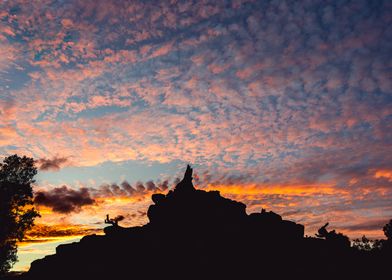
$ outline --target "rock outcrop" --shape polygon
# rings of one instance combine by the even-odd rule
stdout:
[[[259,213],[246,214],[246,204],[222,197],[218,191],[204,191],[195,188],[192,183],[192,169],[188,166],[183,179],[174,189],[165,194],[153,194],[152,199],[154,204],[149,207],[147,214],[150,222],[142,227],[123,228],[115,224],[105,229],[106,236],[92,235],[82,238],[80,242],[58,246],[55,254],[33,262],[30,271],[22,277],[28,279],[161,279],[311,279],[326,279],[338,272],[342,279],[347,276],[351,279],[357,275],[366,276],[366,273],[356,273],[354,263],[346,260],[354,257],[354,253],[348,248],[337,249],[329,246],[327,239],[304,238],[304,226],[284,219],[278,214],[263,210]],[[355,257],[357,264],[365,259]]]

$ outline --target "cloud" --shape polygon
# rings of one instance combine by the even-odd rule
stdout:
[[[354,224],[343,227],[345,229],[351,231],[365,231],[382,230],[383,226],[388,223],[388,220],[386,219],[383,219],[379,220],[375,220],[363,222],[358,224]]]
[[[95,228],[91,227],[87,227],[84,225],[57,224],[53,225],[40,224],[38,223],[33,226],[30,230],[26,232],[26,237],[23,242],[28,242],[30,243],[35,241],[38,242],[48,241],[52,238],[76,236],[82,236],[95,233],[102,230]]]
[[[115,183],[109,184],[104,183],[98,186],[99,187],[94,187],[88,188],[90,194],[95,198],[103,198],[128,197],[132,197],[145,196],[147,197],[153,193],[166,191],[169,187],[169,180],[165,180],[162,182],[158,181],[156,184],[153,180],[149,180],[145,183],[139,181],[135,183],[134,187],[129,183],[125,180],[120,184]]]
[[[158,184],[158,188],[162,190],[162,191],[166,191],[169,187],[169,180],[164,180],[163,182],[159,182]]]
[[[54,171],[58,171],[62,166],[64,164],[68,162],[68,158],[66,157],[60,157],[54,156],[54,157],[50,159],[44,158],[39,159],[37,162],[39,165],[39,169],[45,171],[50,171],[48,170]]]
[[[144,184],[146,185],[146,189],[149,191],[153,191],[157,189],[157,188],[154,182],[152,181],[148,181]]]
[[[231,168],[235,163],[242,172],[257,162],[260,169],[266,168],[266,158],[277,166],[290,155],[311,158],[315,150],[321,157],[340,148],[349,150],[348,146],[354,142],[360,150],[369,145],[373,137],[378,137],[379,143],[372,148],[375,153],[387,145],[389,135],[384,132],[391,112],[388,95],[391,87],[387,74],[388,39],[384,36],[388,18],[384,9],[375,9],[366,4],[357,6],[347,2],[338,8],[333,5],[327,7],[320,1],[302,3],[303,9],[287,0],[278,5],[270,2],[224,5],[219,1],[208,1],[198,4],[125,2],[120,5],[111,1],[99,1],[92,3],[73,1],[68,5],[44,5],[37,3],[19,5],[17,0],[3,4],[4,14],[11,13],[17,7],[19,12],[11,17],[19,20],[17,25],[3,23],[14,34],[30,34],[25,44],[6,43],[19,54],[31,79],[26,85],[31,93],[14,89],[10,93],[17,101],[16,125],[24,137],[29,137],[32,147],[14,134],[1,144],[6,153],[8,144],[14,142],[18,149],[30,151],[36,157],[44,157],[49,150],[60,149],[63,154],[72,154],[76,165],[95,165],[107,160],[122,161],[133,159],[167,162],[180,158],[201,164],[212,162],[223,168]],[[346,21],[355,9],[369,12],[369,18],[358,12],[358,16]],[[358,142],[346,139],[360,134]],[[155,124],[152,119],[162,119],[162,125]],[[325,15],[319,22],[313,14]],[[33,72],[29,70],[29,64],[35,65]],[[294,18],[301,18],[304,22],[297,22]],[[99,10],[98,17],[91,16]],[[364,51],[372,55],[363,56]],[[388,5],[380,2],[380,7]]]
[[[35,195],[34,202],[38,205],[42,205],[50,208],[55,212],[62,213],[79,212],[83,206],[94,205],[95,201],[91,196],[89,191],[87,188],[83,188],[76,190],[71,189],[66,186],[61,186],[63,187],[58,187],[51,190],[45,191],[38,191]]]
[[[8,98],[0,97],[0,155],[7,155],[16,152],[47,160],[52,171],[67,163],[44,158],[54,152],[71,156],[74,167],[93,166],[106,162],[113,164],[129,160],[170,163],[180,159],[200,166],[200,183],[244,187],[243,198],[255,209],[271,200],[276,208],[288,212],[287,207],[298,207],[300,214],[291,216],[313,223],[327,213],[339,220],[338,225],[345,225],[359,213],[349,207],[353,204],[360,209],[369,208],[386,216],[392,213],[384,204],[390,203],[392,159],[390,151],[392,124],[390,64],[391,58],[390,5],[389,1],[366,2],[332,1],[329,5],[320,0],[304,2],[282,1],[234,1],[229,5],[224,1],[183,2],[179,1],[78,1],[42,3],[15,0],[0,2],[1,17],[0,30],[0,90]],[[154,185],[145,183],[131,185],[125,181],[121,185],[109,184],[96,191],[96,197],[139,197]],[[308,199],[293,193],[281,194],[280,186],[304,186],[313,190]],[[274,194],[245,193],[252,184],[261,188],[271,188],[280,192]],[[323,195],[315,191],[318,185],[327,193]],[[156,187],[163,189],[169,185],[155,182]],[[361,212],[361,221],[366,215]]]

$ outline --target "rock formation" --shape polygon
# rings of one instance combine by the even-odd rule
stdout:
[[[246,214],[246,204],[222,197],[218,191],[204,191],[195,188],[192,183],[192,168],[188,165],[183,180],[173,189],[166,194],[153,194],[152,199],[154,204],[149,207],[147,214],[150,222],[142,227],[122,228],[116,224],[106,228],[104,236],[94,235],[86,236],[79,242],[58,246],[55,254],[33,262],[30,271],[23,276],[24,279],[175,279],[311,279],[328,279],[339,273],[338,279],[351,279],[368,276],[367,272],[358,272],[356,266],[367,261],[366,257],[356,255],[348,247],[340,248],[331,247],[327,240],[315,238],[304,238],[304,226],[293,222],[284,220],[280,215],[263,210],[259,213]]]

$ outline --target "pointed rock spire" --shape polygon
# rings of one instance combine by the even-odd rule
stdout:
[[[188,163],[188,165],[183,178],[181,182],[177,184],[175,189],[176,191],[181,190],[179,191],[188,190],[195,190],[195,189],[192,182],[193,178],[192,176],[193,172],[193,170],[190,166]]]

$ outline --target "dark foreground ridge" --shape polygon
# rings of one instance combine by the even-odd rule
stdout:
[[[359,251],[351,247],[347,237],[326,230],[327,224],[319,230],[319,238],[304,237],[304,226],[282,219],[280,215],[263,210],[259,213],[246,214],[246,206],[242,203],[222,197],[218,191],[206,191],[195,189],[192,183],[192,170],[188,165],[184,178],[174,189],[166,194],[153,194],[152,199],[154,204],[149,207],[148,212],[149,223],[141,227],[122,228],[113,220],[111,226],[105,228],[105,235],[101,236],[95,235],[85,236],[80,242],[58,246],[55,254],[33,262],[30,271],[24,275],[22,279],[196,279],[391,279],[385,276],[392,276],[388,270],[391,259],[391,249],[374,252]]]

